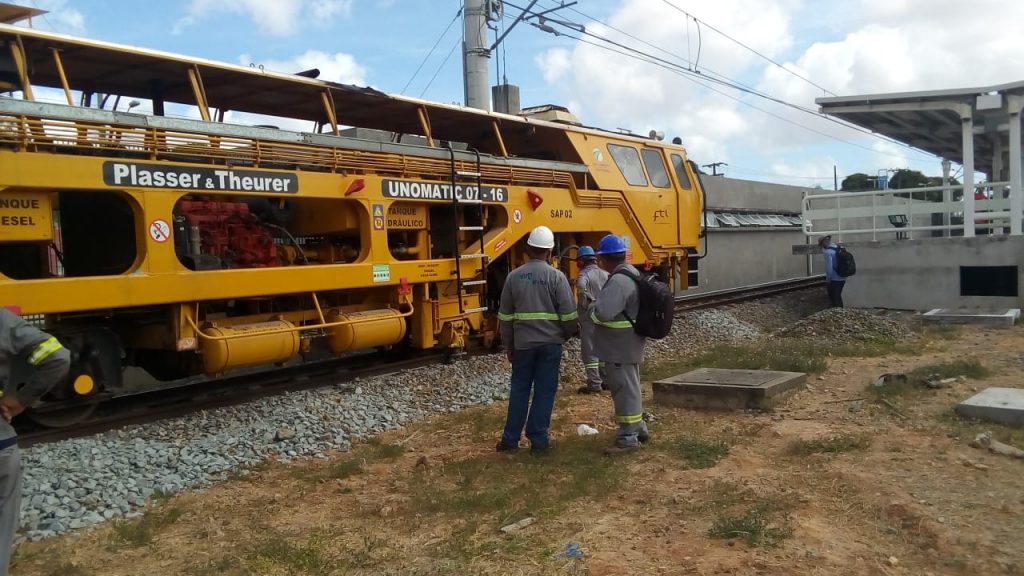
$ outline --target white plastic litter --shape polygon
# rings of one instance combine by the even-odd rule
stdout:
[[[577,429],[578,436],[594,435],[600,433],[597,429],[590,426],[586,424],[580,424]]]

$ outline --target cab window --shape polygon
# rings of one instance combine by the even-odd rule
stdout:
[[[692,187],[686,169],[685,163],[681,156],[677,154],[672,154],[671,157],[672,163],[678,180],[681,187],[685,189],[689,189]]]
[[[628,184],[635,186],[647,186],[648,182],[641,163],[640,157],[636,149],[630,146],[625,146],[613,144],[608,144],[608,150],[618,168],[623,175]]]
[[[666,170],[662,155],[659,150],[646,148],[641,152],[645,167],[652,183],[655,187],[666,188],[670,187],[670,180]]]

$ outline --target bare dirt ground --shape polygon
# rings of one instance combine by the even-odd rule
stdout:
[[[327,461],[268,466],[200,493],[186,493],[162,502],[142,517],[19,547],[13,575],[267,574],[650,574],[823,575],[1024,574],[1024,462],[972,448],[967,445],[978,431],[992,430],[997,438],[1024,447],[1024,430],[962,421],[951,414],[956,402],[988,386],[1022,387],[1024,328],[945,330],[916,342],[917,353],[830,359],[827,370],[809,377],[809,387],[768,413],[708,414],[659,406],[648,401],[653,441],[639,452],[608,458],[600,453],[613,437],[611,398],[574,396],[575,384],[560,393],[553,424],[555,448],[545,457],[493,453],[504,416],[504,403],[434,418],[386,435]],[[939,391],[913,387],[881,397],[867,387],[882,372],[904,372],[953,360],[977,361],[991,374],[972,377]],[[537,522],[509,536],[498,529],[528,516]],[[600,436],[578,437],[575,428],[582,422],[598,425]],[[566,544],[576,544],[583,557],[566,552]]]

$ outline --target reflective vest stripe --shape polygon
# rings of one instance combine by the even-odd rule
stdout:
[[[569,321],[578,319],[578,313],[575,311],[565,314],[561,314],[545,312],[519,312],[511,314],[498,313],[498,319],[502,321],[525,321],[538,320],[561,321]]]
[[[38,345],[29,356],[28,361],[33,366],[37,365],[44,360],[54,352],[58,350],[62,347],[59,341],[55,337],[51,337]]]
[[[631,415],[618,416],[617,419],[618,423],[623,424],[635,424],[639,423],[643,421],[643,417],[642,412],[641,414]]]
[[[591,362],[593,363],[588,363],[584,364],[584,367],[588,369],[593,368],[599,368],[601,363],[597,362]]]
[[[633,327],[628,320],[614,320],[607,322],[603,322],[598,319],[595,311],[591,315],[592,321],[597,325],[617,329],[632,329]]]

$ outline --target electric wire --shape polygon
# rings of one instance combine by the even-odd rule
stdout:
[[[425,94],[429,89],[438,75],[447,63],[456,49],[462,42],[462,38],[457,38],[447,55],[435,71],[430,80],[419,95],[419,98],[423,98]]]
[[[462,7],[460,6],[455,15],[433,45],[430,50],[420,63],[410,78],[403,87],[400,92],[403,95],[406,91],[432,55],[438,46],[448,34],[451,28],[459,18],[462,13]]]
[[[613,51],[635,59],[659,66],[698,83],[706,88],[710,87],[696,80],[697,78],[765,99],[838,125],[908,149],[931,159],[933,155],[888,137],[821,113],[816,110],[795,104],[767,94],[716,73],[723,78],[717,78],[653,55],[586,30],[584,26],[574,22],[567,22],[549,18],[546,20],[574,31],[618,47],[631,53],[627,54],[614,50]],[[740,99],[734,98],[718,90],[714,90],[750,107],[779,119],[826,137],[867,150],[890,157],[894,155],[856,144],[772,113]],[[582,39],[556,30],[555,35],[582,41]],[[661,48],[657,49],[682,60],[680,56]],[[607,48],[591,41],[584,42],[600,48]],[[605,26],[605,23],[584,14],[579,13]],[[514,4],[508,3],[511,7],[518,8]]]

